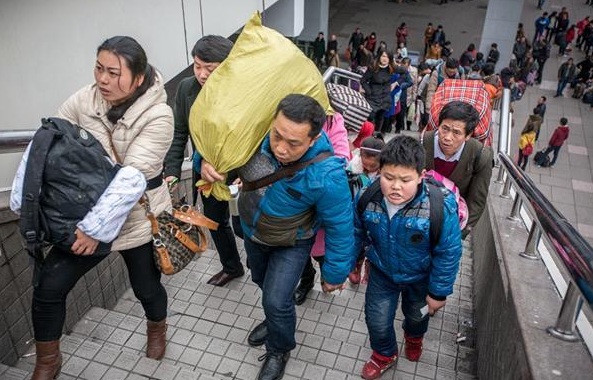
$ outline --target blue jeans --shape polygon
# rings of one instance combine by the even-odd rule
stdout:
[[[565,88],[568,83],[568,82],[567,78],[566,80],[559,80],[557,88],[556,96],[562,96]]]
[[[427,305],[425,300],[428,293],[428,278],[419,282],[408,284],[397,284],[375,267],[371,265],[369,280],[365,296],[365,319],[369,332],[371,349],[381,355],[390,357],[398,353],[394,322],[400,292],[402,296],[402,309],[404,316],[403,329],[409,337],[423,337],[428,328],[429,318]]]
[[[295,348],[296,313],[293,295],[309,257],[315,239],[297,240],[294,247],[274,247],[256,243],[246,237],[244,243],[251,270],[252,280],[262,289],[262,303],[266,319],[268,333],[266,341],[266,348],[268,352],[285,353]]]

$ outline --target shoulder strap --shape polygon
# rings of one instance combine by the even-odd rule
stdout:
[[[357,209],[358,215],[362,215],[370,201],[379,193],[381,198],[382,196],[380,185],[380,180],[378,177],[361,195],[357,203]]]
[[[429,232],[430,236],[430,244],[432,250],[437,245],[440,238],[443,220],[444,194],[438,186],[431,183],[427,181],[427,186],[429,195],[430,209],[430,228]]]
[[[31,145],[27,162],[23,184],[21,207],[20,226],[21,233],[25,240],[30,255],[39,260],[39,252],[40,246],[44,239],[43,231],[41,231],[39,216],[40,212],[39,205],[39,201],[46,159],[51,146],[55,138],[61,136],[61,133],[54,128],[51,120],[43,119],[41,128],[36,132]]]
[[[252,182],[243,182],[242,191],[252,191],[269,185],[279,180],[292,175],[314,163],[322,161],[329,157],[331,157],[333,154],[329,152],[322,152],[312,159],[305,161],[282,167],[282,168],[269,175]]]

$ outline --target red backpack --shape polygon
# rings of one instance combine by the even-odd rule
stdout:
[[[478,80],[445,79],[438,87],[432,101],[429,120],[426,130],[437,130],[439,115],[445,105],[452,101],[462,101],[471,104],[478,112],[480,119],[472,136],[487,146],[491,146],[492,138],[490,127],[491,115],[490,95],[487,91],[483,82]]]

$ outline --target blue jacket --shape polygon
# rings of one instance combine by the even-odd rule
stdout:
[[[241,192],[239,199],[239,209],[243,230],[245,237],[264,244],[284,246],[294,244],[295,240],[311,238],[322,225],[325,229],[325,259],[322,269],[322,278],[330,284],[339,284],[344,282],[354,264],[356,256],[352,252],[354,227],[353,226],[353,212],[344,159],[334,156],[312,164],[292,176],[277,181],[265,188],[248,192]],[[239,176],[245,181],[252,181],[263,177],[278,169],[280,165],[272,153],[268,134],[262,143],[261,148],[239,172]],[[333,152],[331,142],[323,131],[320,137],[309,149],[299,161],[307,161],[326,151]],[[286,241],[282,243],[274,243],[274,241]]]
[[[414,198],[404,208],[400,210],[389,220],[384,197],[381,201],[381,205],[372,200],[361,215],[355,215],[355,253],[365,243],[370,246],[366,254],[371,263],[396,283],[414,283],[429,278],[429,296],[442,300],[453,292],[453,286],[458,270],[460,257],[462,253],[461,236],[455,196],[447,190],[445,197],[443,215],[443,223],[438,244],[431,248],[429,235],[430,221],[430,202],[424,181]],[[355,197],[354,205],[356,205],[365,188]]]

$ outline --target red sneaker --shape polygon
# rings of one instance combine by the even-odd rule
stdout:
[[[357,261],[354,269],[350,272],[349,276],[348,276],[351,283],[355,284],[359,284],[361,281],[361,271],[363,263],[364,260],[360,260],[358,261]]]
[[[415,338],[410,337],[404,334],[405,340],[405,352],[406,358],[410,361],[414,362],[418,361],[422,353],[423,345],[422,347],[423,337]]]
[[[383,356],[373,351],[370,359],[365,364],[362,370],[361,375],[363,379],[370,380],[378,379],[385,371],[395,364],[396,359],[398,355],[394,355],[391,357]]]

